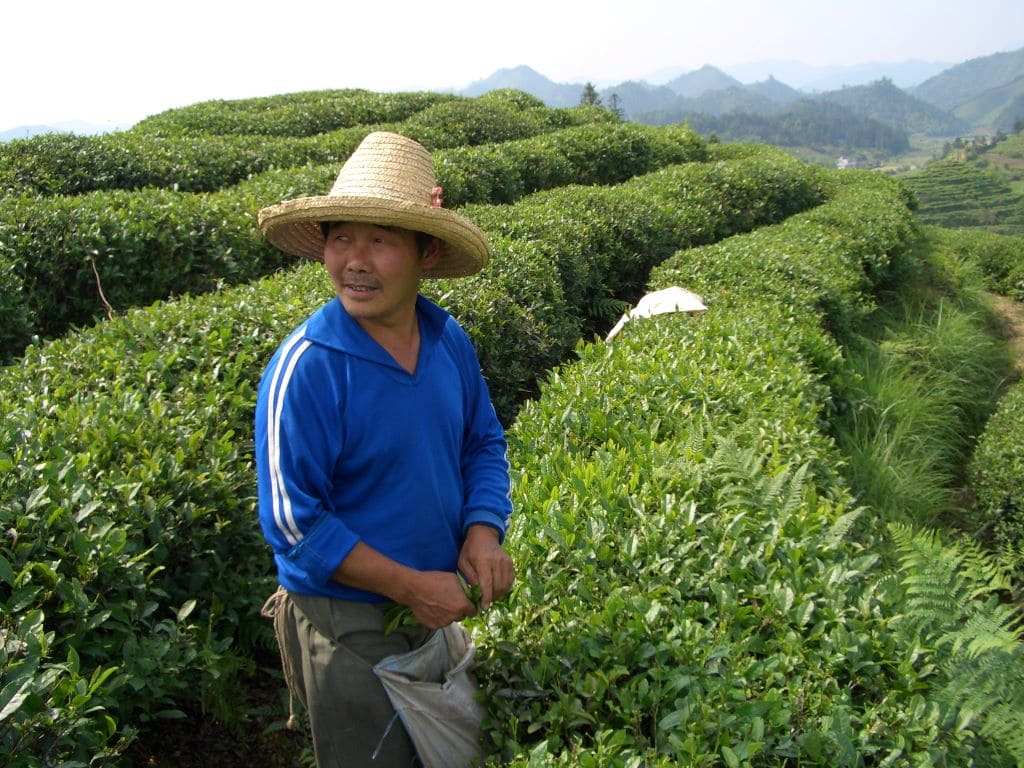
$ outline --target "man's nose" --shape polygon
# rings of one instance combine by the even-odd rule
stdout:
[[[369,249],[369,244],[364,241],[355,241],[352,245],[349,252],[349,257],[345,268],[355,271],[363,272],[367,271]]]

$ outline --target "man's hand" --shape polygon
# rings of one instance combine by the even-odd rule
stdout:
[[[417,621],[431,630],[441,628],[453,622],[475,614],[475,607],[467,598],[455,573],[436,571],[424,571],[416,574],[413,580],[414,584],[404,602],[412,611]]]
[[[475,606],[467,599],[456,574],[451,572],[431,571],[419,571],[403,565],[385,556],[360,541],[334,572],[334,579],[343,584],[383,595],[411,609],[417,621],[430,629],[437,629],[475,613]]]
[[[493,601],[502,599],[510,590],[515,576],[513,563],[499,543],[499,532],[489,525],[478,524],[470,526],[460,553],[458,567],[470,584],[479,585],[481,592],[481,607],[485,610],[489,608]]]

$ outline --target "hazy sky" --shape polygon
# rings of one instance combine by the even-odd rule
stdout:
[[[509,0],[499,3],[459,0],[368,2],[297,0],[230,2],[216,0],[163,2],[100,0],[6,2],[2,15],[0,130],[17,125],[79,119],[95,122],[130,122],[163,109],[212,98],[233,98],[331,87],[362,87],[380,90],[461,87],[502,67],[527,64],[556,81],[640,79],[666,67],[726,66],[768,59],[797,59],[809,64],[834,65],[913,59],[954,62],[1024,46],[1024,0],[723,0],[702,2]]]

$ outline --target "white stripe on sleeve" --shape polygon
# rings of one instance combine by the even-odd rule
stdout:
[[[290,545],[295,546],[302,534],[295,536],[286,526],[281,514],[281,503],[278,491],[278,484],[279,467],[275,456],[279,456],[278,444],[279,432],[276,416],[280,411],[276,407],[278,385],[282,372],[286,365],[288,356],[293,348],[303,337],[305,330],[304,325],[284,344],[271,381],[268,402],[267,424],[268,444],[268,450],[273,514],[275,522]]]
[[[274,425],[276,435],[272,460],[271,478],[276,480],[281,498],[284,516],[287,529],[292,535],[296,543],[302,540],[303,536],[294,519],[289,495],[281,474],[280,465],[280,418],[283,408],[286,390],[299,358],[311,346],[312,342],[307,340],[302,342],[295,351],[288,363],[278,394]]]

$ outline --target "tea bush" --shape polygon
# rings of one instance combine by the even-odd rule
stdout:
[[[451,95],[426,92],[396,93],[380,93],[357,89],[345,89],[294,93],[277,96],[232,100],[214,100],[169,110],[143,119],[132,129],[137,132],[160,136],[193,135],[256,134],[274,136],[310,136],[357,125],[401,121],[430,106],[457,98]]]
[[[47,338],[62,334],[69,325],[89,323],[103,314],[96,285],[97,271],[107,300],[117,309],[147,303],[173,294],[201,292],[263,276],[290,262],[263,240],[256,226],[257,209],[289,197],[326,192],[337,172],[337,166],[268,172],[219,193],[198,195],[156,189],[98,192],[75,197],[15,197],[0,201],[0,248],[22,267],[16,280],[0,284],[0,325],[7,326],[0,361],[15,356],[33,332]],[[449,207],[471,202],[509,203],[529,192],[571,183],[609,184],[674,163],[705,159],[703,143],[687,129],[608,124],[563,129],[544,136],[500,144],[435,151],[435,167]],[[23,318],[38,318],[30,326]]]
[[[183,705],[228,714],[234,680],[257,642],[271,642],[257,610],[273,586],[271,561],[255,520],[252,460],[252,411],[259,374],[280,339],[333,293],[319,266],[311,263],[252,284],[150,307],[28,351],[22,363],[0,372],[0,524],[10,535],[0,540],[0,580],[4,580],[2,630],[15,640],[1,660],[4,677],[22,697],[9,715],[3,749],[21,744],[21,764],[48,748],[52,754],[86,759],[130,736],[132,724]],[[495,259],[488,271],[465,281],[431,283],[428,292],[463,321],[477,346],[497,404],[506,421],[522,398],[533,391],[537,374],[568,354],[582,330],[614,316],[617,297],[636,289],[648,267],[682,244],[706,242],[736,230],[770,223],[821,200],[819,173],[768,150],[760,160],[674,166],[610,188],[571,187],[535,194],[512,206],[478,206],[470,211],[492,238]]]
[[[1009,388],[978,440],[969,470],[972,490],[975,494],[979,529],[996,545],[1007,548],[1010,561],[1016,561],[1016,578],[1024,576],[1024,415],[1024,385],[1017,383]],[[927,234],[969,266],[981,272],[989,290],[1003,294],[1017,301],[1024,301],[1024,237],[1000,235],[974,230],[952,230],[930,227]]]
[[[617,121],[609,111],[590,108],[550,109],[545,107],[517,108],[508,100],[454,99],[439,102],[399,122],[358,125],[312,136],[206,135],[178,134],[163,136],[136,131],[119,132],[97,136],[76,136],[69,134],[47,134],[0,144],[0,194],[70,195],[99,190],[128,189],[153,186],[193,192],[218,190],[265,170],[315,163],[341,163],[372,130],[394,130],[416,139],[431,149],[522,138],[575,125]]]
[[[989,289],[1019,301],[1024,301],[1024,236],[1001,235],[983,231],[963,229],[953,230],[936,227],[927,227],[928,235],[947,247],[956,251],[960,257],[976,265],[986,277]]]
[[[842,349],[827,330],[871,311],[873,291],[916,236],[900,187],[860,174],[838,185],[834,201],[777,225],[675,255],[651,274],[650,289],[676,284],[702,292],[709,309],[701,318],[670,315],[631,322],[612,343],[579,346],[579,361],[558,369],[545,381],[539,401],[526,403],[509,434],[517,514],[507,540],[519,573],[509,604],[477,622],[479,671],[490,713],[486,727],[496,758],[514,765],[767,765],[1014,764],[998,747],[983,743],[974,727],[957,728],[941,703],[924,698],[933,668],[918,662],[921,650],[898,631],[906,594],[878,562],[888,545],[884,525],[856,506],[840,471],[842,456],[826,433],[832,411],[830,382],[843,368]]]
[[[971,465],[972,488],[977,498],[977,507],[981,517],[978,524],[985,524],[991,529],[997,543],[1007,544],[1024,552],[1024,382],[1017,382],[1003,397],[996,412],[991,418],[977,444]],[[1018,564],[1018,577],[1024,576],[1024,562]]]
[[[845,374],[832,388],[840,407],[832,431],[845,457],[844,473],[861,502],[871,507],[875,518],[912,523],[978,529],[970,511],[960,512],[964,469],[976,440],[996,404],[1009,366],[1004,342],[994,334],[980,273],[927,234],[909,251],[894,261],[888,278],[876,293],[880,308],[862,321],[845,345]]]

